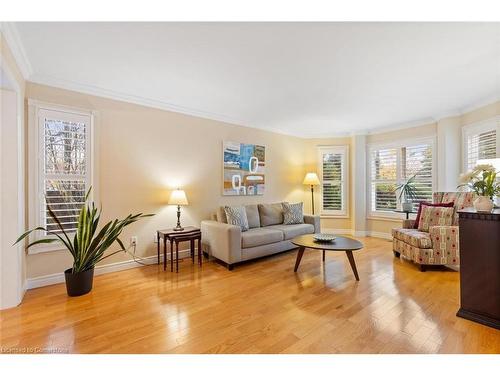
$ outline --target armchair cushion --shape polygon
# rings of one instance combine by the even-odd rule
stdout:
[[[415,220],[414,227],[414,229],[418,229],[418,227],[421,215],[423,206],[442,207],[452,207],[454,206],[454,202],[439,203],[421,202],[420,202],[419,206]]]
[[[453,221],[454,209],[451,207],[437,207],[427,206],[423,205],[422,212],[418,225],[418,230],[421,231],[428,232],[430,227],[438,225],[451,225]]]
[[[429,233],[425,232],[419,231],[415,229],[395,228],[392,232],[393,237],[410,245],[419,248],[426,249],[430,249],[433,247]]]
[[[432,242],[432,246],[436,257],[444,258],[449,259],[447,263],[452,264],[458,264],[459,260],[459,233],[458,226],[434,226],[429,228],[429,232],[430,238]]]

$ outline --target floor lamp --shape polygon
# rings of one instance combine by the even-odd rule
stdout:
[[[315,214],[314,207],[314,186],[319,185],[320,185],[320,181],[316,173],[312,172],[310,172],[306,174],[306,175],[303,182],[304,185],[310,185],[311,192],[312,208],[312,212],[313,216]]]

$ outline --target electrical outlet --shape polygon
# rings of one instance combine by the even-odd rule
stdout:
[[[137,236],[134,236],[130,237],[130,246],[137,246],[138,243]]]
[[[154,243],[158,243],[158,238],[156,234],[154,235],[153,236],[153,241]]]

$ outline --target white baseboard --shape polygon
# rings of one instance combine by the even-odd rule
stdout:
[[[96,266],[94,274],[97,275],[120,271],[133,268],[140,267],[144,265],[151,265],[157,263],[157,255],[150,256],[138,260],[145,264],[138,263],[132,259],[120,262]],[[32,289],[65,282],[64,273],[59,273],[27,279],[25,285],[26,289]],[[179,251],[179,259],[190,257],[190,253],[189,249]],[[160,261],[163,262],[163,256],[161,253],[160,257]],[[169,259],[168,255],[166,259]]]
[[[351,229],[326,229],[322,230],[323,233],[336,234],[344,234],[351,235],[357,237],[373,237],[385,239],[390,240],[392,240],[392,235],[389,233],[373,231],[355,231]]]

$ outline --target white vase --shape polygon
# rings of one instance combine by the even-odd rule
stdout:
[[[474,200],[473,204],[476,211],[481,212],[490,212],[493,208],[493,202],[489,197],[485,196],[479,196]]]

